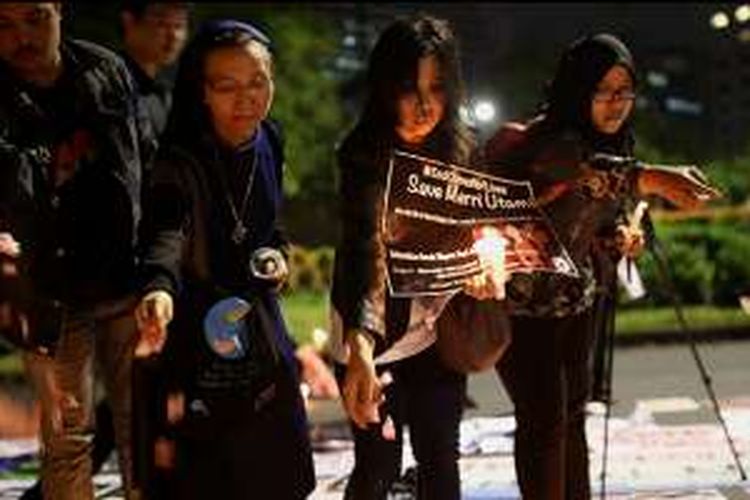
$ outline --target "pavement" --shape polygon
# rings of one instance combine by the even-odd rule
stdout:
[[[662,333],[641,337],[643,343],[619,342],[614,355],[614,403],[610,417],[605,482],[606,498],[621,499],[750,499],[750,483],[742,478],[708,395],[694,356],[684,337],[671,337],[682,342],[667,342]],[[515,425],[512,416],[512,405],[493,372],[470,376],[468,394],[477,406],[466,411],[461,430],[461,471],[463,499],[498,499],[519,498],[512,460],[512,436]],[[716,336],[702,334],[695,350],[703,364],[743,470],[750,473],[750,333],[746,331],[718,332]],[[324,438],[315,453],[319,485],[311,499],[323,500],[341,499],[341,490],[352,464],[351,443],[337,425],[343,417],[339,403],[314,400],[308,410],[320,436]],[[587,433],[590,450],[592,489],[598,497],[602,487],[602,465],[604,453],[604,411],[602,405],[590,404]],[[414,464],[407,441],[404,457],[404,469]]]
[[[686,397],[671,397],[637,401],[633,412],[625,417],[614,417],[609,420],[609,437],[606,473],[606,499],[689,499],[693,500],[750,499],[750,482],[742,480],[721,428],[716,422],[707,422],[708,402]],[[468,416],[461,424],[460,467],[464,500],[515,499],[519,497],[513,466],[512,437],[515,424],[511,415],[498,416]],[[314,422],[315,462],[318,485],[310,500],[332,500],[341,498],[347,475],[353,463],[352,443],[344,427],[337,422]],[[750,397],[720,401],[722,413],[744,469],[750,470]],[[592,489],[598,498],[601,490],[604,426],[603,407],[592,403],[589,407],[587,430],[590,450]],[[16,457],[17,465],[33,469],[37,444],[35,440],[0,441],[0,456]],[[111,464],[96,478],[98,498],[116,499],[121,498],[115,467]],[[0,479],[0,500],[15,500],[32,482],[31,476],[24,478]],[[414,463],[407,437],[404,453],[404,469],[408,470]],[[0,460],[0,467],[9,468],[12,459]],[[310,412],[315,417],[323,409],[319,406]],[[412,497],[405,495],[392,497],[404,500]],[[313,402],[328,405],[333,402]]]
[[[606,478],[606,499],[689,499],[693,500],[750,499],[750,481],[742,481],[720,426],[714,422],[706,423],[703,413],[709,403],[686,397],[639,400],[631,416],[610,418]],[[461,425],[460,467],[464,500],[514,499],[519,497],[513,468],[512,449],[513,417],[508,415],[492,417],[467,417]],[[353,463],[352,443],[339,426],[329,422],[316,430],[315,461],[318,485],[310,500],[332,500],[341,498],[347,474]],[[750,469],[750,397],[720,401],[722,413],[745,470]],[[592,489],[598,497],[601,490],[604,424],[603,407],[592,404],[587,422],[591,464]],[[97,476],[97,498],[121,499],[116,472],[111,466]],[[32,457],[37,450],[36,440],[0,441],[0,456]],[[32,481],[29,477],[22,479],[0,479],[0,500],[15,500]],[[404,469],[414,466],[414,461],[408,443],[404,451]],[[675,416],[679,416],[680,424],[675,424]],[[405,500],[408,496],[393,496]]]
[[[670,397],[638,400],[631,415],[610,418],[605,481],[606,499],[750,499],[750,482],[742,479],[721,427],[706,417],[711,411],[709,402],[688,397]],[[464,500],[519,499],[512,458],[514,421],[509,413],[504,416],[476,416],[465,418],[461,427],[461,459],[462,495]],[[353,463],[352,443],[344,438],[319,442],[315,456],[319,485],[311,498],[318,500],[341,499],[346,476]],[[750,397],[720,401],[721,412],[745,472],[750,470]],[[603,405],[590,404],[587,422],[587,433],[590,450],[592,490],[599,497],[602,489],[603,458],[605,422]],[[407,441],[404,453],[404,467],[408,470],[414,463]]]
[[[750,366],[750,343],[733,335],[726,337],[734,340],[699,345],[719,393],[718,404],[738,456],[735,460],[712,406],[697,378],[695,366],[686,345],[619,347],[615,353],[615,396],[626,395],[615,406],[608,422],[606,473],[602,478],[605,428],[604,409],[600,404],[590,404],[587,431],[590,453],[592,489],[597,497],[612,499],[750,500],[750,481],[741,478],[737,460],[746,473],[750,470]],[[467,410],[461,428],[460,458],[463,500],[519,499],[513,466],[512,441],[514,426],[512,407],[493,373],[483,373],[470,376],[468,394],[478,407]],[[342,498],[344,484],[353,462],[353,449],[339,401],[311,400],[308,408],[312,427],[318,485],[309,500],[330,500]],[[33,480],[28,476],[10,475],[1,471],[21,467],[33,470],[36,440],[0,441],[0,500],[15,500]],[[96,477],[98,498],[121,499],[116,471],[112,466]],[[404,453],[404,470],[408,471],[414,464],[407,438]],[[403,494],[392,497],[404,500],[413,497]],[[603,479],[606,495],[601,495]]]

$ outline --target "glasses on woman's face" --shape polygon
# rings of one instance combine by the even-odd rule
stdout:
[[[599,89],[595,91],[592,97],[594,101],[599,102],[631,101],[635,99],[636,95],[634,91],[630,88],[624,88],[615,90],[609,89]]]

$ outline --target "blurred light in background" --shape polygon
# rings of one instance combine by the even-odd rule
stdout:
[[[722,11],[717,11],[719,12],[714,13],[710,20],[711,26],[715,29],[719,30],[724,29],[728,27],[730,23],[730,18],[726,13]]]
[[[648,71],[646,78],[650,86],[658,88],[662,88],[668,86],[668,77],[665,73],[657,71]]]
[[[692,101],[678,97],[667,97],[665,100],[665,108],[670,112],[680,114],[697,116],[702,114],[703,110],[703,106],[698,102]]]
[[[311,338],[312,343],[315,348],[318,352],[324,351],[329,341],[329,333],[325,330],[318,327],[313,330]]]
[[[496,118],[497,112],[495,104],[489,100],[481,99],[476,101],[473,106],[473,114],[476,120],[481,124],[486,124],[492,122]]]
[[[740,23],[744,23],[750,20],[750,5],[744,4],[737,7],[735,11],[735,19]]]

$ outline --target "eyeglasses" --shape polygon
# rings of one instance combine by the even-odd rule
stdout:
[[[632,89],[626,89],[610,90],[596,90],[593,94],[593,100],[597,102],[631,101],[635,99],[636,95]]]

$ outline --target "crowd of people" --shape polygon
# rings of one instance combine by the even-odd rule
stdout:
[[[428,500],[461,498],[457,435],[465,401],[467,375],[445,366],[435,348],[434,326],[448,297],[394,297],[387,283],[387,238],[382,225],[389,158],[399,150],[531,183],[555,232],[578,268],[578,277],[548,273],[512,274],[485,269],[465,282],[460,292],[470,301],[501,301],[496,314],[507,315],[513,340],[495,367],[516,408],[515,465],[522,496],[529,499],[590,498],[584,409],[591,395],[591,353],[597,331],[594,311],[616,284],[615,266],[620,257],[636,258],[644,248],[644,231],[629,222],[636,200],[654,194],[683,207],[703,202],[707,193],[688,179],[646,171],[591,168],[592,155],[633,156],[632,116],[638,81],[635,63],[625,43],[610,34],[593,34],[574,41],[562,55],[537,112],[527,121],[505,123],[486,144],[479,144],[460,112],[464,99],[458,41],[448,22],[428,15],[396,20],[384,29],[370,54],[367,72],[368,93],[357,121],[338,147],[341,236],[337,246],[330,302],[335,379],[314,352],[292,342],[278,299],[287,274],[287,237],[280,228],[285,152],[283,129],[270,116],[275,96],[275,48],[273,40],[252,22],[232,19],[208,21],[192,30],[190,4],[130,0],[121,5],[122,53],[63,35],[61,3],[0,3],[0,185],[1,323],[22,349],[25,370],[39,400],[41,479],[23,498],[93,500],[92,476],[116,446],[126,499],[307,498],[316,484],[300,375],[307,376],[322,396],[341,397],[354,439],[355,465],[343,495],[350,500],[384,499],[401,473],[402,431],[407,425],[417,464],[416,497]],[[101,376],[107,397],[96,404],[94,365]],[[163,78],[169,68],[176,68],[174,79]]]

